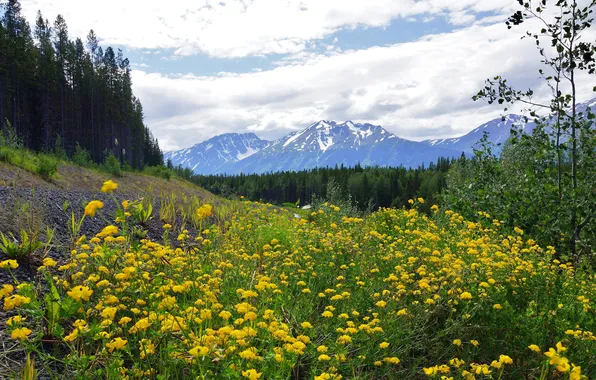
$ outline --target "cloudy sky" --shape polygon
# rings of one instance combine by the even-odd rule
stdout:
[[[24,13],[32,23],[38,9],[52,21],[59,12],[66,18],[71,38],[84,37],[92,27],[104,46],[121,47],[132,62],[135,94],[142,99],[147,122],[165,150],[187,147],[221,133],[253,131],[262,138],[273,139],[322,119],[339,121],[350,120],[378,124],[401,137],[417,140],[461,135],[490,119],[501,116],[502,108],[470,100],[489,76],[502,75],[515,85],[536,90],[539,98],[548,95],[537,74],[539,57],[532,41],[519,39],[526,30],[537,30],[533,21],[508,31],[503,21],[518,7],[516,0],[183,0],[164,1],[144,0],[104,0],[100,2],[81,0],[21,0]],[[582,100],[594,97],[590,81],[583,81],[578,88]],[[593,30],[583,37],[594,40],[596,35]]]

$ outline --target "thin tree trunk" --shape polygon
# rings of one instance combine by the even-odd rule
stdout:
[[[572,149],[571,159],[572,201],[572,210],[571,220],[572,234],[570,244],[571,254],[576,257],[577,251],[576,243],[579,236],[577,217],[576,191],[577,187],[577,151],[576,120],[576,87],[574,73],[574,67],[570,64],[570,82],[572,90],[572,113],[571,117]],[[572,18],[573,16],[572,27],[572,33],[574,33],[569,44],[569,58],[573,64],[574,61],[573,52],[573,45],[576,34],[575,29],[576,10],[577,4],[575,0],[574,0],[573,5]]]
[[[94,72],[92,67],[91,71],[91,75],[90,79],[91,85],[91,140],[91,156],[93,157],[93,161],[97,159],[95,149],[95,134],[94,127],[95,129],[94,116]]]

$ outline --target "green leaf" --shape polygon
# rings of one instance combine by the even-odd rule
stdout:
[[[78,310],[80,308],[80,304],[69,297],[68,297],[64,299],[64,300],[61,304],[61,316],[66,317],[70,317],[74,315]]]

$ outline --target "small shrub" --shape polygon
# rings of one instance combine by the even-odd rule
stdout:
[[[43,178],[48,179],[52,177],[57,173],[58,165],[57,160],[49,156],[41,153],[38,157],[38,163],[35,172]]]
[[[164,166],[149,166],[144,168],[143,173],[160,178],[165,178],[163,179],[169,180],[171,179],[172,171],[166,167]]]
[[[11,124],[7,119],[4,126],[0,132],[0,146],[2,146],[11,148],[18,149],[22,148],[23,144],[22,139],[18,135],[15,128]]]
[[[63,141],[61,135],[58,134],[56,137],[54,147],[53,153],[55,157],[62,160],[66,160],[68,158],[65,150],[63,146]]]
[[[122,170],[126,172],[131,172],[135,170],[127,161],[124,161],[122,165]]]
[[[87,150],[83,148],[77,143],[74,154],[73,153],[72,159],[73,163],[74,163],[79,166],[87,167],[92,166],[93,162],[92,162],[90,154]]]
[[[105,160],[103,164],[103,169],[107,172],[115,176],[119,177],[122,175],[122,171],[120,163],[118,159],[116,158],[112,152],[107,152],[106,155]]]

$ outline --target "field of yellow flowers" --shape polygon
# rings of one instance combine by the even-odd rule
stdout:
[[[362,219],[345,215],[339,207],[329,204],[300,217],[287,210],[251,202],[203,205],[196,211],[203,224],[197,237],[166,224],[162,243],[136,238],[130,217],[135,202],[123,202],[114,221],[95,237],[80,237],[68,262],[57,263],[47,258],[40,270],[48,286],[30,283],[0,284],[0,295],[4,309],[15,313],[7,322],[12,339],[18,339],[28,354],[24,375],[29,376],[41,367],[67,378],[138,379],[405,379],[416,378],[461,379],[581,379],[596,378],[596,316],[594,307],[596,280],[593,272],[554,259],[553,247],[541,247],[517,228],[509,234],[500,222],[481,212],[475,221],[465,221],[460,215],[434,206],[430,217],[417,211],[418,199],[410,210],[382,209]],[[88,203],[84,217],[100,217],[102,202]],[[10,271],[20,265],[15,260],[0,261],[0,270]],[[102,190],[113,192],[118,185],[109,181]]]

